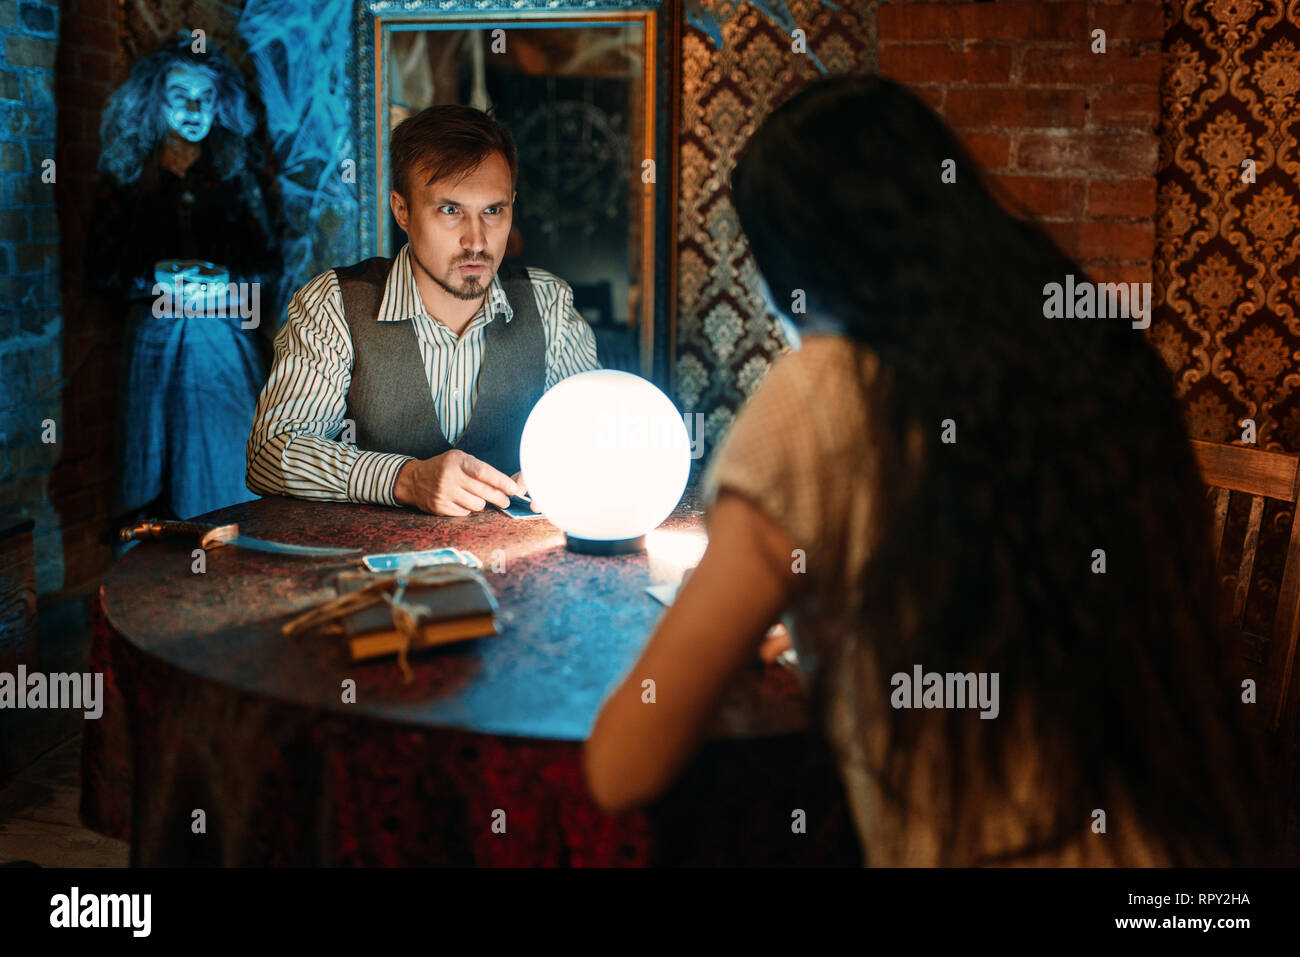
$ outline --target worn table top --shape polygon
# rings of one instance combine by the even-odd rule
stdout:
[[[633,663],[664,609],[645,590],[646,585],[676,582],[684,568],[696,563],[705,541],[703,521],[690,488],[671,517],[649,536],[646,554],[610,557],[582,556],[565,550],[563,533],[545,519],[515,520],[492,508],[462,518],[437,517],[406,509],[270,497],[212,512],[199,521],[239,525],[242,534],[288,542],[362,547],[367,553],[458,546],[479,556],[507,621],[502,635],[410,655],[415,681],[404,685],[394,658],[352,663],[341,636],[281,636],[279,626],[302,612],[337,596],[332,581],[340,570],[360,569],[360,561],[292,558],[228,547],[209,549],[203,575],[192,572],[194,541],[146,541],[128,551],[105,575],[100,594],[107,620],[136,648],[186,672],[251,693],[337,712],[423,726],[446,727],[539,739],[584,740],[607,693]],[[806,706],[795,675],[780,667],[755,665],[739,675],[714,719],[710,737],[742,737],[786,733],[807,728]],[[356,680],[356,704],[342,702],[342,681]],[[503,573],[491,570],[496,550],[505,561]]]

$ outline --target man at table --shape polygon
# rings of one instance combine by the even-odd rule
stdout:
[[[410,506],[437,515],[465,515],[527,491],[518,460],[523,423],[544,391],[569,376],[599,367],[593,331],[574,308],[571,286],[545,269],[501,266],[511,229],[517,170],[516,148],[508,129],[485,112],[463,105],[432,106],[402,122],[390,136],[391,212],[410,240],[393,259],[377,258],[323,272],[293,295],[276,341],[273,367],[259,400],[247,450],[246,484],[251,491],[310,499]]]

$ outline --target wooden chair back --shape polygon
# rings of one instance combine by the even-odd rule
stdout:
[[[1231,603],[1231,621],[1246,640],[1258,640],[1268,649],[1263,656],[1266,680],[1259,700],[1270,708],[1269,729],[1276,732],[1280,727],[1291,728],[1299,691],[1296,686],[1300,673],[1297,660],[1297,635],[1300,628],[1300,504],[1300,456],[1195,440],[1191,441],[1204,482],[1212,488],[1213,508],[1212,546],[1216,570],[1220,564],[1231,496],[1235,493],[1250,495],[1250,508]],[[1266,498],[1292,504],[1293,511],[1271,637],[1250,635],[1245,624],[1246,601],[1250,588]]]

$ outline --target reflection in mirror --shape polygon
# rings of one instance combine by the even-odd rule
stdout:
[[[490,111],[511,130],[517,145],[519,168],[514,223],[504,262],[543,268],[566,280],[574,289],[575,307],[595,332],[601,366],[640,373],[642,369],[638,336],[643,313],[642,183],[632,157],[650,155],[645,146],[644,27],[638,22],[610,21],[606,24],[587,21],[576,27],[547,22],[524,29],[512,22],[508,36],[495,24],[449,29],[428,23],[393,25],[385,68],[388,130],[429,105],[459,103]],[[393,255],[407,239],[388,212],[386,255]]]

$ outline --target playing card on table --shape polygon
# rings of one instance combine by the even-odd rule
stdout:
[[[365,555],[362,560],[366,568],[373,572],[397,570],[404,567],[419,568],[443,564],[459,564],[474,568],[482,568],[483,564],[478,557],[467,551],[452,547],[443,547],[431,550]]]

